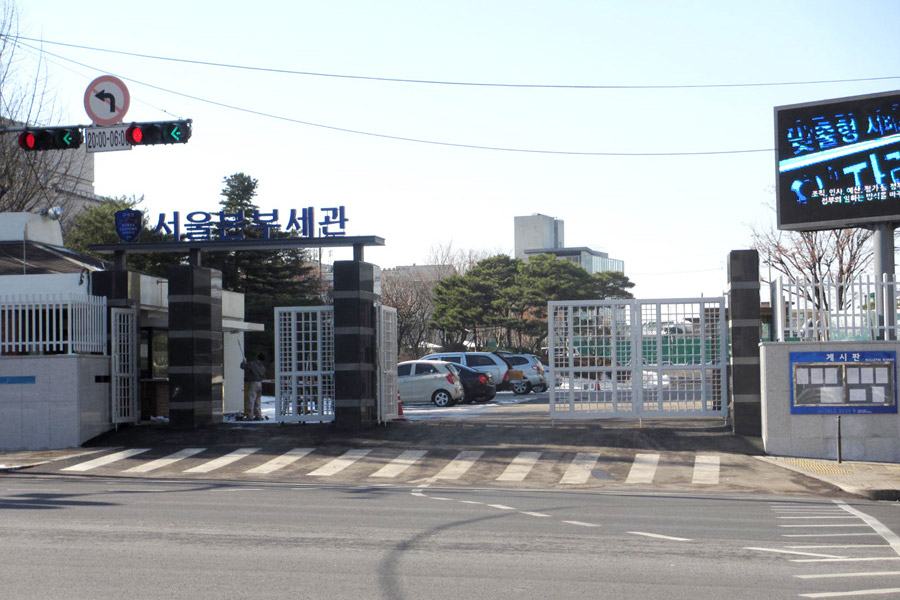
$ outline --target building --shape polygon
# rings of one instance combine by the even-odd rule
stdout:
[[[540,214],[514,217],[514,237],[515,259],[526,260],[536,254],[551,254],[562,260],[566,260],[580,266],[589,273],[612,272],[624,272],[624,261],[612,258],[606,253],[586,247],[566,247],[564,243],[564,222],[560,219]]]
[[[526,260],[526,250],[538,248],[545,249],[556,249],[564,247],[564,221],[541,214],[536,214],[528,216],[514,216],[514,258]]]
[[[170,302],[180,297],[169,294],[169,280],[131,271],[111,271],[109,263],[63,248],[60,224],[51,214],[0,213],[0,450],[50,449],[76,446],[122,423],[132,423],[170,416],[170,376],[181,367],[169,366],[173,344],[191,343],[191,354],[201,351],[203,346],[173,330]],[[243,374],[241,366],[244,331],[260,331],[263,326],[244,321],[244,294],[221,290],[220,305],[206,317],[216,320],[221,337],[207,336],[211,347],[206,353],[221,356],[221,370],[216,374],[221,405],[214,410],[218,415],[243,411]]]

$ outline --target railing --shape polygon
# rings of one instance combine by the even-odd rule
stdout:
[[[778,279],[770,284],[773,312],[773,330],[777,341],[820,341],[898,339],[897,330],[898,284],[893,280],[885,279],[881,281],[871,277],[845,282],[823,281],[817,282],[784,280]],[[886,306],[886,318],[878,315],[877,306]]]
[[[105,354],[107,331],[106,298],[102,297],[69,294],[0,295],[0,356],[39,354]]]

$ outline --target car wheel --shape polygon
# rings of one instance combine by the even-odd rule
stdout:
[[[519,380],[511,383],[512,391],[517,395],[523,395],[529,393],[531,390],[531,384],[528,382],[523,380]]]
[[[447,407],[453,405],[453,400],[450,394],[445,390],[438,390],[433,393],[432,401],[436,406],[441,407]]]
[[[546,384],[540,384],[540,385],[531,387],[533,392],[537,393],[542,393],[548,390]]]

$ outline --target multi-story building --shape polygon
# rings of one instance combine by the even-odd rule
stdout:
[[[514,217],[514,230],[515,258],[525,260],[537,254],[551,254],[560,259],[569,261],[582,267],[589,273],[608,272],[624,272],[624,261],[612,258],[606,253],[586,247],[564,247],[564,222],[560,219],[540,214]]]

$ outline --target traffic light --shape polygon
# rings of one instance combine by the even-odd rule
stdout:
[[[18,144],[23,150],[30,151],[59,150],[79,148],[83,142],[83,136],[81,130],[76,127],[57,127],[55,128],[27,129],[20,133],[18,137]]]
[[[126,140],[133,145],[143,145],[185,143],[191,138],[191,119],[174,121],[139,123],[132,123],[126,131]]]

